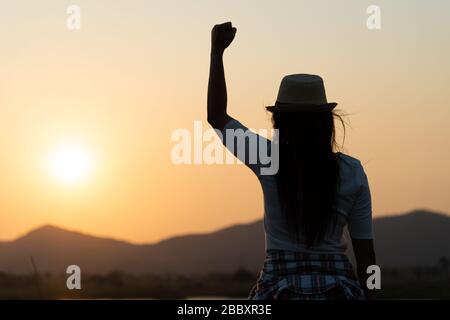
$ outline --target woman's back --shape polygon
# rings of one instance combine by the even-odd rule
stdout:
[[[338,186],[336,194],[335,209],[337,215],[324,238],[316,245],[309,247],[305,244],[304,235],[300,234],[299,241],[293,239],[280,203],[276,175],[261,175],[261,169],[264,165],[259,162],[250,163],[249,158],[251,141],[257,141],[267,145],[269,152],[272,145],[270,141],[252,132],[237,120],[231,120],[226,124],[222,133],[224,144],[244,163],[258,176],[264,194],[264,225],[266,236],[266,250],[283,250],[310,253],[343,253],[346,248],[343,238],[344,227],[348,225],[351,238],[361,239],[373,239],[372,228],[370,192],[366,175],[360,161],[342,153],[335,153],[338,160],[339,173]],[[242,130],[246,133],[247,139],[235,139],[234,144],[226,143],[227,129],[229,138],[234,130]]]

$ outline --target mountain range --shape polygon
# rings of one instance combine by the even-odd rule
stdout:
[[[157,274],[171,273],[182,274],[225,273],[233,272],[240,268],[244,268],[252,272],[257,272],[261,267],[264,257],[264,236],[262,220],[253,223],[236,225],[210,233],[202,234],[179,236],[151,244],[134,244],[113,239],[97,237],[48,225],[36,229],[13,241],[0,242],[0,272],[21,273],[33,272],[30,257],[35,261],[38,271],[42,273],[49,272],[56,274],[64,273],[68,265],[77,264],[84,273],[105,273],[116,270],[134,274],[152,273]],[[450,216],[423,210],[417,210],[406,214],[374,219],[374,226],[377,263],[382,266],[389,267],[426,266],[436,265],[439,259],[444,256],[450,259]]]

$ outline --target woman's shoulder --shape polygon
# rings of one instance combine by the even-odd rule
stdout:
[[[358,159],[348,155],[341,153],[337,153],[339,160],[339,165],[340,177],[343,183],[349,185],[353,186],[356,190],[362,185],[367,184],[367,179],[365,171],[361,163]]]
[[[336,153],[336,154],[340,161],[341,162],[346,165],[355,168],[362,168],[361,162],[358,159],[343,153],[340,152]]]

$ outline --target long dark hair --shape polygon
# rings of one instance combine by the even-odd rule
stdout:
[[[294,240],[310,247],[320,242],[335,223],[336,214],[335,209],[336,194],[339,183],[339,164],[335,152],[337,147],[334,118],[337,117],[345,128],[342,118],[336,113],[330,112],[311,112],[299,113],[273,112],[272,119],[274,128],[278,129],[280,166],[276,178],[279,197],[282,209],[285,215],[288,229]]]

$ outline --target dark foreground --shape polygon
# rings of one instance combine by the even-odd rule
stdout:
[[[173,275],[131,275],[118,271],[112,272],[105,275],[82,275],[81,290],[67,290],[66,281],[68,275],[17,275],[0,273],[0,299],[141,299],[184,299],[194,297],[219,297],[246,298],[250,289],[254,285],[257,275],[244,270],[238,270],[233,275],[217,274],[185,276]],[[376,297],[380,299],[450,299],[450,273],[446,270],[435,268],[409,268],[407,269],[384,269],[382,273],[382,289],[378,291]]]

